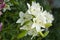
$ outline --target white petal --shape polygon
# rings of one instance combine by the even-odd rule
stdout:
[[[21,27],[19,28],[24,30],[26,28],[23,27]]]
[[[31,11],[29,10],[27,10],[28,14],[31,14]]]
[[[47,22],[52,23],[53,19],[54,21],[53,15],[46,11],[44,11]]]
[[[37,18],[33,18],[33,22],[35,23],[36,19]]]
[[[28,8],[30,9],[30,5],[31,4],[27,3]]]
[[[32,29],[36,27],[36,25],[37,24],[33,23],[31,29],[32,27]]]
[[[22,19],[24,17],[24,13],[22,12],[20,12],[19,15]]]
[[[38,32],[42,31],[40,29],[40,26],[36,26],[36,31]]]
[[[27,30],[26,26],[20,27],[21,31],[23,28],[23,30]]]
[[[16,23],[21,23],[23,20],[24,19],[18,19]]]
[[[21,25],[23,25],[25,21],[23,21],[25,20],[21,21]]]
[[[32,6],[36,5],[36,2],[32,2]]]
[[[41,31],[44,31],[46,29],[41,29]]]

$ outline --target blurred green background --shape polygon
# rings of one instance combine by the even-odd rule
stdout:
[[[21,11],[25,12],[27,9],[27,5],[25,4],[30,3],[31,5],[32,0],[10,0],[10,2],[15,6],[11,6],[12,11],[11,9],[11,11],[6,10],[8,11],[4,12],[2,10],[3,14],[4,15],[0,16],[0,22],[4,23],[3,24],[3,27],[1,32],[0,33],[0,40],[31,40],[31,35],[30,37],[29,35],[28,37],[28,35],[24,37],[23,38],[24,34],[21,39],[17,39],[18,35],[22,36],[20,35],[24,32],[19,29],[20,28],[20,24],[16,24],[16,22],[19,17],[19,12]],[[42,7],[43,5],[44,10],[50,11],[51,9],[53,16],[54,14],[54,18],[55,20],[53,22],[53,26],[49,28],[50,33],[49,33],[47,37],[43,38],[42,40],[60,40],[60,8],[53,8],[55,7],[52,8],[50,4],[49,6],[49,2],[44,0],[35,0],[41,4]],[[36,39],[39,37],[36,37],[32,39],[33,40],[39,40],[41,39]]]

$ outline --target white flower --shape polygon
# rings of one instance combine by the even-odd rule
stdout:
[[[34,15],[35,16],[39,15],[39,12],[40,14],[43,10],[43,8],[38,4],[40,3],[32,2],[32,3],[31,7],[30,4],[27,3],[28,9],[28,13]]]
[[[32,21],[31,21],[25,25],[21,27],[20,26],[20,30],[27,30],[28,32],[27,33],[28,35],[32,35],[31,39],[36,36],[38,36],[38,32],[34,29],[31,29],[32,23]]]
[[[42,14],[46,17],[46,22],[48,23],[52,23],[53,19],[54,21],[53,15],[46,11],[45,10]]]
[[[27,30],[31,30],[32,21],[29,21],[29,22],[21,27],[20,28],[20,29]]]
[[[43,28],[46,28],[46,25],[44,24],[51,23],[52,23],[53,19],[54,21],[53,15],[46,11],[43,11],[43,12],[36,16],[36,18],[33,18],[32,30],[34,28],[36,28],[37,33],[38,32],[43,31],[45,30],[40,28],[42,27]],[[50,25],[49,24],[49,26],[50,26]]]
[[[32,29],[28,31],[28,35],[29,35],[33,36],[30,38],[33,39],[33,37],[38,36],[38,32],[34,29]]]
[[[34,15],[36,17],[34,18],[33,19],[33,23],[31,28],[34,29],[35,27],[37,32],[43,31],[45,30],[40,28],[42,27],[45,28],[45,24],[50,23],[52,23],[53,19],[54,21],[53,15],[46,11],[43,11],[43,7],[40,6],[39,3],[33,2],[32,3],[31,7],[30,4],[27,3],[28,9],[28,13]]]
[[[10,5],[6,4],[5,5],[4,9],[3,7],[3,12],[5,12],[7,10],[11,10]]]
[[[32,15],[30,15],[26,13],[20,12],[19,14],[20,18],[18,19],[16,23],[21,23],[22,26],[26,21],[28,21],[32,19]]]
[[[37,18],[33,18],[33,23],[31,28],[34,29],[32,28],[36,28],[36,30],[37,32],[44,31],[44,29],[40,29],[42,28],[40,27],[45,28],[45,27],[44,23],[45,25],[44,21],[40,20],[42,19]]]
[[[51,26],[53,19],[54,21],[53,15],[46,11],[43,11],[43,7],[40,6],[39,3],[33,2],[32,3],[31,7],[30,4],[27,3],[28,9],[25,13],[21,12],[19,14],[20,18],[18,19],[16,23],[22,23],[20,24],[24,26],[20,27],[20,31],[22,29],[23,30],[27,30],[29,32],[26,34],[31,35],[33,36],[31,37],[38,36],[40,32],[41,36],[46,36],[41,32],[44,31],[48,31],[48,27]],[[25,23],[27,22],[25,21],[29,21],[27,24],[23,25]],[[36,17],[31,17],[34,16]],[[49,23],[49,24],[48,25],[48,23]],[[46,26],[47,26],[47,27],[46,28]]]
[[[24,13],[22,12],[19,13],[20,18],[18,19],[16,23],[21,23],[22,26],[24,22],[24,21],[23,17],[24,19]]]

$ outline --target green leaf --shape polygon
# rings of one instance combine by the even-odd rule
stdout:
[[[53,25],[51,23],[47,23],[46,22],[45,27],[48,28]]]
[[[38,33],[43,37],[44,37],[44,34],[41,32]]]
[[[11,2],[15,5],[19,5],[19,2],[18,2],[14,0],[10,0],[10,2]]]
[[[25,31],[22,31],[19,35],[18,33],[17,39],[19,39],[25,36],[27,32],[28,31],[23,30]]]
[[[41,32],[38,33],[43,37],[43,38],[47,36],[49,32],[50,31],[46,31],[44,34]]]
[[[49,31],[47,31],[44,33],[44,37],[46,37],[49,33]]]

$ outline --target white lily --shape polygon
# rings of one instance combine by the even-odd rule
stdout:
[[[21,23],[22,26],[24,22],[24,21],[23,17],[24,19],[24,13],[22,12],[19,13],[20,18],[18,19],[16,23]]]
[[[28,13],[34,15],[35,16],[39,15],[39,12],[40,14],[43,10],[43,8],[38,4],[40,3],[32,2],[32,3],[31,7],[29,3],[27,3],[28,9]],[[42,8],[42,9],[41,10],[41,8]]]
[[[53,19],[54,21],[53,15],[46,11],[45,11],[41,14],[45,14],[44,15],[46,18],[46,22],[48,23],[52,23]]]
[[[44,23],[45,25],[44,21],[43,21],[38,18],[33,18],[33,23],[31,28],[34,29],[32,28],[36,28],[37,33],[38,32],[43,31],[45,30],[40,28],[42,27],[45,28],[45,27]]]
[[[21,23],[22,26],[26,21],[28,21],[32,19],[32,15],[30,15],[26,13],[20,12],[19,14],[20,18],[18,19],[16,23]]]

